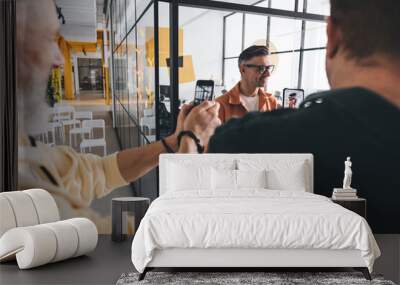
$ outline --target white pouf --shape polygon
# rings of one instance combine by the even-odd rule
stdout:
[[[96,247],[98,239],[97,229],[93,222],[84,218],[77,218],[73,219],[28,227],[21,227],[12,229],[6,232],[0,239],[0,261],[12,259],[15,254],[18,265],[20,269],[27,269],[39,266],[47,263],[54,262],[82,255],[91,251]]]
[[[39,224],[49,223],[59,221],[60,217],[58,209],[54,199],[47,191],[40,189],[29,189],[22,192],[28,194],[34,203],[35,208],[39,219]]]
[[[6,232],[11,229],[17,227],[16,222],[12,207],[11,206],[9,200],[4,197],[0,195],[0,237]]]
[[[32,200],[29,195],[21,191],[17,191],[13,192],[4,192],[0,194],[7,199],[10,203],[11,207],[13,210],[14,215],[17,227],[31,226],[39,223],[38,216],[36,212],[35,207]]]
[[[97,229],[94,223],[88,219],[84,218],[77,218],[61,221],[57,206],[53,197],[47,191],[40,189],[30,189],[30,190],[7,192],[0,193],[0,262],[16,259],[20,269],[26,269],[36,267],[48,263],[55,262],[85,254],[95,249],[98,241],[98,234]]]

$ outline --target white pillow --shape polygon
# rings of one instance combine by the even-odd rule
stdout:
[[[237,188],[236,170],[224,169],[220,169],[212,168],[212,175],[213,189],[218,191],[219,190],[236,190]]]
[[[236,170],[237,178],[237,186],[239,189],[242,188],[267,188],[267,183],[266,170],[264,169],[262,170]]]
[[[304,191],[308,189],[310,181],[307,177],[309,174],[309,170],[307,167],[306,161],[302,160],[301,161],[297,160],[285,159],[286,160],[278,159],[265,160],[259,159],[239,159],[237,163],[240,170],[255,170],[266,169],[266,179],[267,183],[266,188],[273,190]]]
[[[296,191],[301,191],[306,192],[306,177],[304,167],[304,163],[296,164],[293,168],[279,169],[272,169],[267,172],[267,189],[279,190]]]
[[[187,165],[183,165],[174,163],[170,163],[169,165],[168,187],[168,191],[178,191],[195,190],[193,189],[202,190],[212,190],[211,167],[201,166]]]

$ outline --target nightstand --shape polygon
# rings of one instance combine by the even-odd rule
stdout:
[[[112,241],[122,241],[126,239],[126,235],[123,232],[123,212],[130,212],[134,213],[135,219],[135,232],[136,232],[142,219],[144,216],[150,204],[150,199],[143,197],[120,197],[118,198],[113,198],[112,201]]]
[[[331,199],[333,202],[338,204],[345,208],[350,210],[356,213],[366,219],[366,199],[360,198],[356,198],[352,199],[345,200],[335,199]]]

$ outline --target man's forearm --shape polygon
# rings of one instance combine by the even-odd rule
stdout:
[[[122,151],[118,153],[117,158],[119,169],[123,178],[128,182],[132,182],[138,179],[146,174],[151,170],[158,165],[159,159],[159,154],[167,152],[161,141],[159,141],[142,147],[133,148]],[[174,151],[178,151],[177,139],[175,135],[173,135],[166,138],[166,142]]]

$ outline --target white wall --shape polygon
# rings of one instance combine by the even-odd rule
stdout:
[[[196,80],[201,79],[213,79],[216,84],[220,84],[222,79],[221,76],[222,72],[223,30],[223,13],[216,11],[212,11],[201,9],[180,7],[179,14],[179,25],[183,30],[183,51],[184,55],[192,55],[195,77],[194,82],[180,84],[179,89],[180,99],[189,101],[193,100]],[[160,27],[169,27],[168,5],[160,5]],[[169,68],[160,68],[160,84],[165,85],[169,85]]]

